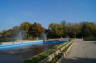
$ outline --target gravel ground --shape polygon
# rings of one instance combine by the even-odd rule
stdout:
[[[84,41],[80,39],[78,39],[73,43],[72,50],[71,48],[70,52],[67,57],[64,57],[61,62],[62,63],[96,63],[96,41]]]

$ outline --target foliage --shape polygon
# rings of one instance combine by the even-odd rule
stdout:
[[[96,41],[96,38],[94,37],[85,37],[84,40],[87,41]]]
[[[81,32],[84,38],[85,37],[96,36],[96,31],[95,33],[96,29],[96,24],[87,22],[83,22],[85,23],[82,23],[82,27]]]
[[[53,37],[56,38],[59,36],[60,39],[60,36],[65,37],[67,37],[76,38],[74,37],[79,38],[86,38],[91,36],[92,38],[96,37],[96,24],[94,23],[88,22],[76,23],[78,24],[71,23],[67,23],[64,21],[62,21],[61,24],[56,25],[58,24],[50,24],[49,26],[49,30],[47,30],[48,34],[48,37],[53,38]],[[62,30],[59,30],[60,27]],[[60,31],[60,35],[59,33]],[[62,29],[62,27],[63,27],[63,28]]]
[[[59,24],[50,24],[49,27],[50,34],[51,34],[56,37],[62,37],[63,33],[63,27]]]
[[[42,26],[42,25],[38,23],[39,24],[36,23],[32,24],[28,22],[23,22],[23,23],[19,25],[21,26],[16,26],[11,29],[7,30],[4,31],[0,33],[0,41],[12,41],[16,40],[16,37],[17,35],[21,30],[25,32],[25,34],[26,34],[24,38],[27,39],[31,38],[29,37],[34,37],[35,38],[39,36],[43,33],[45,32],[45,30]]]
[[[88,40],[90,36],[92,38],[96,37],[96,24],[91,22],[87,22],[77,23],[68,23],[64,21],[63,20],[60,24],[57,23],[53,23],[49,24],[49,25],[48,29],[45,29],[44,26],[43,28],[41,24],[37,23],[32,23],[34,24],[27,22],[23,22],[20,26],[16,26],[12,28],[1,32],[0,35],[0,41],[14,41],[15,39],[16,33],[17,35],[19,31],[22,30],[26,33],[25,38],[26,39],[31,39],[29,38],[34,39],[35,39],[41,36],[42,33],[46,33],[47,34],[47,38],[51,39],[54,38],[59,38],[63,37],[66,38],[64,37],[77,38],[85,38],[83,39],[87,38],[86,39],[88,38]]]
[[[40,25],[42,24],[35,23],[30,27],[29,32],[30,34],[35,36],[36,37],[40,36],[43,32],[45,32],[44,28]]]
[[[32,24],[28,22],[24,22],[20,25],[20,29],[24,30],[26,33],[27,34],[26,37],[27,39],[29,36],[29,30],[32,25]]]

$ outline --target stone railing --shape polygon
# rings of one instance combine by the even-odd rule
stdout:
[[[39,63],[47,63],[51,61],[54,57],[58,55],[58,54],[63,52],[64,54],[65,55],[68,53],[72,46],[72,44],[73,40],[70,42],[64,44],[66,45],[62,44],[65,45],[63,47],[59,46],[62,48],[58,48],[57,51],[56,51],[52,54],[50,55],[46,58],[40,61]],[[64,52],[63,51],[67,46],[69,48],[65,51],[67,52]],[[56,62],[58,63],[62,60],[61,59]]]
[[[72,44],[74,41],[72,41],[69,45],[71,46],[65,51],[67,52],[63,52],[63,53],[62,57],[55,63],[61,63],[62,59],[64,59],[64,57],[66,57],[70,51],[72,47]],[[67,44],[67,46],[68,46],[68,45]],[[70,45],[70,44],[71,44],[71,45]]]
[[[47,63],[51,61],[54,57],[60,53],[62,52],[58,49],[66,43],[63,44],[56,48],[59,50],[57,50],[46,58],[40,61],[39,63]]]

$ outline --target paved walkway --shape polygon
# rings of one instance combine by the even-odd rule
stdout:
[[[96,41],[83,41],[79,39],[77,39],[75,43],[74,41],[71,51],[70,49],[70,52],[67,57],[63,58],[62,59],[61,63],[96,63]]]

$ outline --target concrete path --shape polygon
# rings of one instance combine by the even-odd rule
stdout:
[[[96,41],[83,41],[79,39],[77,39],[76,42],[74,42],[70,51],[70,52],[67,57],[62,58],[62,59],[61,63],[96,63]]]

